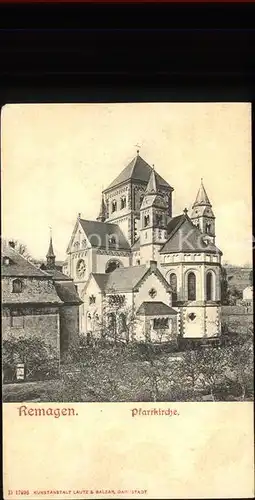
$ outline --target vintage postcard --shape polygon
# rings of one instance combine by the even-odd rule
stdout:
[[[253,373],[253,316],[251,122],[251,105],[247,103],[148,103],[64,104],[11,104],[3,107],[1,117],[2,231],[1,263],[2,277],[2,356],[4,499],[10,499],[159,498],[245,498],[254,496]]]

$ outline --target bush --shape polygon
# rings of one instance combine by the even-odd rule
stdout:
[[[59,359],[55,350],[49,345],[42,340],[35,337],[27,338],[19,337],[21,338],[13,338],[3,341],[2,352],[3,382],[17,382],[16,371],[17,364],[21,363],[25,365],[25,380],[41,380],[54,378],[58,376],[59,368]]]

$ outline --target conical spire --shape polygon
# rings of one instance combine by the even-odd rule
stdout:
[[[201,182],[200,187],[197,194],[196,199],[192,208],[196,206],[206,205],[211,207],[211,203],[210,202],[207,194],[203,183],[203,179],[201,177]]]
[[[156,194],[158,193],[158,189],[156,176],[155,172],[154,165],[153,165],[148,183],[146,189],[145,194]]]
[[[55,256],[53,248],[52,237],[52,232],[50,229],[50,239],[49,248],[46,256],[47,262],[47,267],[51,268],[55,266]]]
[[[104,222],[106,219],[106,206],[105,204],[103,195],[102,194],[101,203],[99,214],[97,218],[98,221]]]

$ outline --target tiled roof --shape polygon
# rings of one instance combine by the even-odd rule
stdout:
[[[143,266],[123,267],[118,268],[110,273],[93,273],[91,274],[102,291],[111,292],[109,291],[132,290],[145,274],[149,269],[144,265]]]
[[[184,214],[182,214],[177,216],[176,216],[172,218],[169,222],[167,226],[167,233],[170,235],[183,220],[184,222],[185,217]]]
[[[112,291],[133,290],[139,281],[141,280],[148,270],[148,267],[145,265],[139,265],[141,266],[124,267],[118,268],[111,273],[108,274],[109,277],[106,284],[105,291],[109,292]]]
[[[43,279],[48,277],[46,273],[38,268],[33,264],[19,254],[13,249],[7,246],[2,248],[2,255],[1,270],[2,276],[19,277],[38,277]],[[4,258],[9,256],[10,262],[8,265],[4,263]]]
[[[173,224],[171,232],[168,240],[163,246],[159,252],[163,254],[184,252],[188,253],[197,252],[222,253],[211,241],[207,244],[202,240],[207,236],[202,234],[200,230],[193,224],[189,217],[184,215],[179,220],[175,225]]]
[[[105,191],[131,179],[143,182],[147,184],[149,180],[152,169],[152,167],[138,154],[122,171],[114,180],[108,187]],[[159,186],[171,188],[171,187],[159,174],[155,172],[157,182]]]
[[[145,191],[145,195],[146,194],[150,193],[155,194],[158,192],[158,187],[156,175],[154,168],[152,168],[152,169],[147,186]]]
[[[47,258],[50,257],[55,257],[54,251],[53,248],[52,237],[50,237],[50,239],[49,248],[46,256]]]
[[[102,195],[101,202],[98,218],[97,216],[97,220],[99,221],[104,222],[107,216],[107,212],[106,207],[103,196]]]
[[[117,224],[108,223],[104,222],[96,221],[92,221],[80,219],[80,223],[84,231],[92,246],[95,247],[112,249],[123,250],[130,250],[130,245],[123,233]],[[116,243],[110,243],[109,239],[112,235],[116,238]]]
[[[82,302],[76,290],[75,286],[72,282],[66,283],[61,283],[55,282],[55,288],[59,297],[63,303],[71,305],[78,305],[82,304]]]
[[[55,268],[53,269],[47,269],[47,267],[43,268],[42,266],[43,271],[53,278],[54,281],[72,281],[72,278],[62,273],[62,272]]]
[[[138,238],[134,243],[131,248],[132,252],[134,252],[140,250],[140,238]]]
[[[109,274],[97,273],[93,273],[92,275],[94,278],[96,282],[100,289],[104,291],[105,289],[106,284],[109,277]]]
[[[149,316],[158,316],[175,315],[178,313],[172,308],[166,304],[162,302],[150,301],[152,302],[143,302],[139,308],[138,309],[136,314],[138,315]]]
[[[170,286],[157,267],[149,267],[145,265],[137,265],[139,266],[124,267],[116,268],[113,272],[104,274],[100,273],[91,273],[89,280],[93,277],[101,290],[108,293],[113,292],[111,293],[122,291],[131,291],[140,286],[143,279],[148,273],[149,275],[152,271],[156,276],[158,278],[169,292],[171,290]]]
[[[197,205],[204,205],[211,206],[209,199],[204,186],[203,183],[202,178],[201,180],[201,184],[194,203],[193,207]]]

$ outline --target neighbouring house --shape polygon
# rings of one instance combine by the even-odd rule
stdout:
[[[83,303],[80,307],[80,327],[82,336],[98,336],[99,325],[105,320],[99,297],[92,305],[92,296],[107,296],[110,284],[114,281],[113,294],[123,295],[137,321],[137,331],[133,335],[145,341],[148,337],[147,332],[148,323],[159,330],[159,325],[169,324],[174,315],[172,309],[177,313],[177,335],[185,339],[215,338],[221,334],[221,261],[222,253],[215,244],[215,216],[202,180],[190,214],[186,208],[181,214],[173,215],[172,204],[173,187],[156,172],[140,155],[138,151],[136,156],[109,185],[103,192],[98,217],[94,220],[87,220],[78,215],[69,243],[62,272],[73,279]],[[139,300],[138,284],[132,281],[138,276],[142,281],[142,276],[147,276],[141,289],[145,289],[146,280],[151,285]],[[156,271],[146,274],[151,267],[151,262],[157,262]]]
[[[79,329],[79,321],[78,308],[82,302],[78,296],[73,281],[54,269],[54,259],[53,255],[48,255],[46,269],[39,269],[33,264],[17,253],[11,243],[2,247],[1,265],[2,285],[2,338],[6,340],[10,338],[21,338],[37,337],[44,340],[56,353],[60,361],[64,352],[68,350],[72,343],[78,339]],[[51,241],[50,248],[53,250]]]
[[[78,343],[80,329],[79,320],[79,307],[82,303],[77,291],[77,286],[74,284],[73,279],[62,273],[55,264],[55,256],[53,248],[52,237],[50,238],[49,248],[46,257],[46,263],[43,263],[40,268],[42,270],[50,276],[54,284],[57,293],[62,302],[62,306],[59,309],[60,333],[60,340],[61,354],[68,352],[69,348]]]
[[[253,286],[247,286],[243,291],[243,302],[247,304],[248,305],[252,305],[253,301]]]

